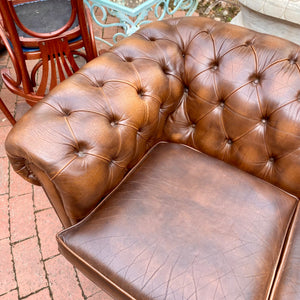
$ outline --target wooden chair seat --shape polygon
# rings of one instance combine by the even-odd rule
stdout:
[[[74,55],[82,56],[87,62],[97,56],[97,52],[92,27],[92,22],[88,12],[85,8],[82,0],[55,0],[21,1],[4,0],[0,2],[0,11],[2,18],[2,24],[0,27],[0,35],[9,53],[16,76],[11,76],[7,69],[1,70],[2,80],[10,91],[24,98],[32,106],[40,100],[58,83],[77,70],[78,66],[73,58]],[[32,69],[27,69],[26,60],[39,60]],[[54,66],[57,62],[57,58],[64,56],[64,60],[69,62]],[[40,69],[42,76],[37,76]]]

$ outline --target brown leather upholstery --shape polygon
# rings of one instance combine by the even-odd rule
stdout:
[[[300,220],[299,203],[298,207],[292,227],[291,225],[291,232],[287,241],[286,249],[278,274],[277,279],[274,285],[275,287],[273,291],[271,299],[282,299],[295,300],[300,299],[300,258],[299,260],[300,252]]]
[[[6,142],[7,152],[14,169],[27,180],[43,186],[65,227],[84,219],[80,224],[60,235],[62,252],[78,266],[82,268],[96,281],[110,290],[118,291],[117,285],[129,290],[138,298],[143,295],[141,282],[127,282],[122,269],[118,273],[123,251],[114,255],[117,265],[113,269],[99,249],[106,249],[99,245],[82,250],[81,241],[89,242],[107,234],[110,222],[105,218],[105,229],[97,228],[107,211],[101,209],[117,202],[124,183],[115,189],[130,169],[159,141],[184,144],[214,158],[206,158],[198,153],[201,164],[199,180],[209,186],[202,198],[197,198],[202,192],[196,183],[191,188],[190,193],[196,197],[197,208],[202,207],[205,218],[192,220],[200,229],[191,233],[188,225],[179,235],[200,244],[199,251],[213,251],[215,243],[222,236],[222,243],[216,251],[220,255],[235,241],[242,241],[254,232],[259,240],[243,244],[230,254],[230,262],[217,258],[214,271],[209,274],[211,257],[206,260],[208,273],[217,285],[216,298],[267,299],[277,288],[283,300],[287,292],[285,283],[291,275],[296,283],[300,276],[296,271],[286,274],[280,262],[289,263],[295,256],[289,241],[299,241],[295,221],[290,222],[300,195],[300,71],[299,46],[284,40],[235,26],[195,17],[152,23],[118,44],[108,52],[84,66],[80,71],[54,89],[44,101],[38,104],[15,125]],[[151,194],[166,200],[167,208],[160,213],[154,210],[155,204],[148,198],[150,186],[142,203],[149,202],[149,215],[169,219],[176,214],[167,193],[176,191],[176,185],[170,185],[168,173],[159,169],[161,163],[156,161],[158,182],[151,186]],[[222,178],[232,167],[216,169],[217,158],[243,171],[235,170],[236,185]],[[232,236],[207,228],[210,220],[213,225],[224,218],[224,233],[240,226],[242,230]],[[173,162],[171,170],[180,166],[184,150],[168,155],[162,150],[157,150]],[[166,268],[157,291],[170,292],[167,277],[174,271]],[[145,222],[137,216],[126,221],[126,226],[120,229],[122,234],[136,228],[135,222]],[[219,208],[206,215],[204,204],[209,202],[211,196]],[[189,171],[181,172],[182,186],[189,185]],[[110,193],[110,195],[91,217],[83,219]],[[231,279],[238,278],[234,284],[230,281],[228,290],[219,291],[227,285],[226,269]],[[170,252],[170,267],[174,262],[175,247],[164,250]],[[189,202],[183,199],[183,211],[190,213]],[[187,163],[193,171],[196,159],[190,159]],[[201,272],[196,275],[202,290]],[[185,255],[177,259],[192,263]],[[137,273],[145,271],[140,261]],[[244,175],[248,184],[239,185]],[[179,297],[187,295],[179,288]],[[278,267],[282,273],[281,280],[277,275]],[[106,280],[99,272],[110,275]],[[156,265],[164,260],[161,254]],[[118,205],[127,209],[125,202]],[[207,192],[220,193],[218,197]],[[245,210],[236,211],[245,204]],[[146,298],[153,293],[148,289]],[[157,236],[166,234],[159,230]],[[209,162],[208,166],[203,169],[203,164]],[[149,226],[140,229],[146,232]],[[205,177],[209,169],[211,176]],[[122,249],[121,242],[116,249]],[[188,190],[183,189],[181,196]]]
[[[286,232],[297,203],[297,199],[259,179],[213,158],[182,145],[174,144],[159,144],[149,153],[141,164],[131,173],[117,190],[103,201],[92,214],[81,223],[59,234],[58,239],[61,252],[72,261],[76,259],[73,254],[85,259],[79,265],[91,278],[110,291],[111,282],[102,283],[106,277],[120,288],[136,299],[239,299],[267,299],[270,290]],[[118,299],[122,293],[112,294]]]

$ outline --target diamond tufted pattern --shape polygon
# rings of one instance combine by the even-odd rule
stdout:
[[[299,197],[300,188],[297,183],[300,175],[299,163],[300,145],[300,70],[299,47],[285,47],[285,41],[268,36],[258,35],[240,28],[207,22],[199,31],[198,25],[201,20],[195,19],[193,23],[188,22],[191,37],[182,45],[182,50],[185,54],[185,70],[183,79],[186,89],[178,108],[168,118],[165,129],[165,133],[168,140],[186,144],[236,166],[285,189]],[[180,36],[184,36],[187,29],[183,22],[177,27]]]
[[[299,46],[277,38],[256,33],[243,28],[202,18],[194,17],[158,22],[145,27],[131,37],[122,41],[108,52],[84,66],[80,71],[53,90],[45,100],[39,103],[17,124],[8,137],[6,145],[9,157],[15,170],[29,181],[43,185],[65,226],[77,222],[87,215],[121,180],[124,176],[151,147],[160,140],[186,144],[212,156],[216,157],[269,182],[299,197],[300,157],[300,54]]]

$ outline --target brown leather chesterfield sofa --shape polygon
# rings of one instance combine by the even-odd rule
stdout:
[[[78,72],[57,87],[18,122],[7,138],[6,147],[11,162],[16,172],[32,183],[42,185],[65,228],[57,237],[59,248],[63,255],[97,284],[117,299],[300,299],[300,220],[299,207],[300,183],[300,47],[290,42],[235,26],[197,17],[192,17],[152,23],[118,44],[106,53],[87,64]]]

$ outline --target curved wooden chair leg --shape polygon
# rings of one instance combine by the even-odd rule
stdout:
[[[13,126],[16,122],[16,121],[7,108],[4,103],[2,99],[0,97],[0,108],[1,110]]]

